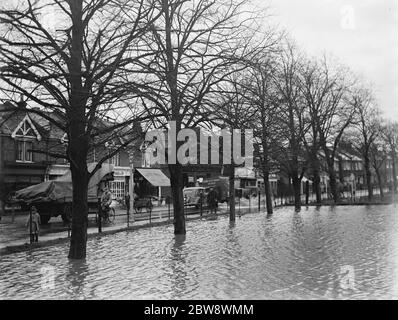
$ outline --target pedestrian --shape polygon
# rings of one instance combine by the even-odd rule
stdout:
[[[31,243],[34,242],[38,242],[38,236],[40,229],[41,219],[36,207],[32,205],[31,210],[31,214],[29,214],[26,224],[27,227],[30,235],[30,239]]]
[[[211,188],[207,196],[207,200],[209,208],[210,214],[212,214],[214,210],[214,214],[216,214],[218,202],[217,204],[217,192],[213,189],[215,188]]]

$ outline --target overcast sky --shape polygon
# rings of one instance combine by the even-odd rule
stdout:
[[[398,0],[252,0],[259,5],[263,7],[269,6],[272,17],[265,18],[287,29],[300,46],[311,55],[321,55],[325,53],[330,54],[338,58],[368,81],[372,82],[380,108],[384,111],[385,117],[398,120]]]
[[[387,118],[398,120],[398,0],[353,0],[349,1],[339,0],[270,0],[264,1],[256,0],[263,6],[268,4],[271,8],[272,18],[282,27],[286,28],[301,47],[311,55],[319,55],[326,53],[334,55],[373,84],[377,97],[378,103]]]

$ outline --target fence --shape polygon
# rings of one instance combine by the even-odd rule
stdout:
[[[115,230],[124,229],[133,226],[157,224],[159,222],[168,223],[172,223],[174,218],[172,201],[159,203],[155,201],[150,200],[151,206],[144,206],[139,210],[132,210],[128,211],[125,206],[119,205],[113,208],[110,221],[105,221],[103,212],[98,211],[89,213],[88,228],[88,233],[101,233],[108,230]],[[247,198],[236,198],[236,214],[247,212],[265,212],[265,198],[263,194]],[[71,236],[71,223],[67,224],[63,223],[60,218],[53,218],[51,221],[51,226],[42,225],[39,236],[56,233],[58,237],[63,232],[63,236]],[[184,205],[184,214],[187,220],[205,218],[210,216],[210,208],[203,200],[197,204]],[[350,202],[358,202],[367,197],[367,190],[357,190],[354,196],[347,192],[342,195],[343,201]],[[273,206],[292,205],[295,199],[291,196],[273,198]],[[229,214],[229,202],[219,203],[217,210],[217,214]],[[16,225],[18,221],[14,222],[15,217],[20,217],[21,213],[14,213],[8,217],[12,225]],[[309,194],[309,205],[316,202],[315,193]],[[26,235],[26,227],[25,224],[15,232],[20,232],[20,235]],[[322,199],[332,201],[330,194],[322,193]],[[306,196],[302,195],[302,204],[305,206]],[[375,188],[374,193],[376,197],[379,193],[379,189]],[[24,220],[28,213],[24,212]],[[386,194],[390,191],[386,189]]]

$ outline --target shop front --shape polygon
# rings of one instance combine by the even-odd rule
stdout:
[[[165,175],[161,169],[143,168],[139,168],[135,170],[134,183],[135,181],[135,192],[138,197],[145,197],[152,196],[161,199],[171,195],[170,184],[170,179]]]

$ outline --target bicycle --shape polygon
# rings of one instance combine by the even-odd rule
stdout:
[[[116,212],[115,214],[115,209],[112,207],[108,207],[107,209],[103,210],[103,221],[106,222],[111,223],[115,220]]]

